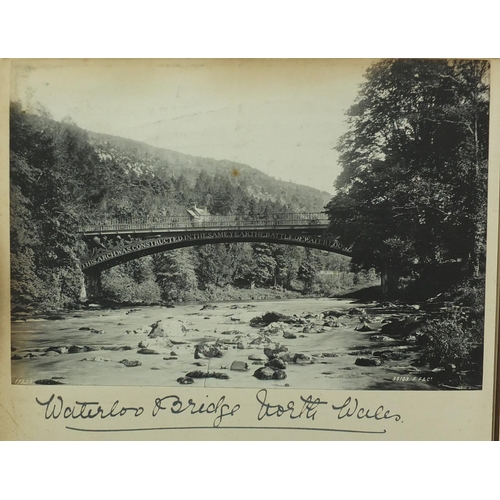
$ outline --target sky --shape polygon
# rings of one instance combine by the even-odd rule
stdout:
[[[373,61],[364,59],[344,60],[269,60],[195,60],[184,60],[17,60],[12,71],[11,99],[21,102],[28,111],[37,112],[41,105],[56,120],[69,119],[84,129],[128,138],[191,155],[230,160],[249,165],[279,179],[306,185],[332,193],[335,179],[340,172],[337,153],[334,148],[339,138],[347,129],[345,112],[354,102],[365,71]]]

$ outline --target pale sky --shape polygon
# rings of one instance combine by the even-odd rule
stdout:
[[[340,172],[334,147],[339,137],[346,131],[345,112],[354,101],[364,73],[372,60],[350,60],[136,60],[131,63],[123,60],[89,60],[16,61],[12,73],[11,99],[20,101],[30,111],[36,111],[41,104],[57,121],[69,116],[79,126],[85,129],[138,140],[153,145],[193,155],[241,162],[280,179],[310,186],[332,193],[334,180]]]

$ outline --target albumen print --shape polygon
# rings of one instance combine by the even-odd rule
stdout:
[[[13,385],[197,387],[350,391],[479,391],[483,386],[490,62],[482,60],[395,59],[391,60],[291,60],[16,61],[11,70],[10,123],[11,374]]]

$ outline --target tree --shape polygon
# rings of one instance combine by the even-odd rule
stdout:
[[[315,278],[319,270],[319,259],[317,253],[313,250],[307,247],[305,251],[305,256],[303,260],[300,265],[298,272],[298,277],[303,281],[304,287],[304,292],[309,293],[313,291]]]
[[[254,283],[260,287],[268,286],[273,284],[274,276],[275,274],[276,262],[272,255],[272,252],[268,244],[262,243],[253,243],[254,259],[254,265],[249,277],[252,283]]]
[[[395,287],[400,276],[414,277],[428,269],[450,262],[460,263],[462,273],[479,275],[484,258],[485,210],[488,130],[488,63],[483,61],[385,60],[370,67],[355,104],[348,110],[350,130],[339,140],[340,162],[343,169],[336,183],[338,193],[327,206],[330,219],[330,231],[353,249],[353,266],[363,269],[375,268],[381,272],[386,291]]]
[[[217,244],[215,245],[209,245],[201,246],[197,251],[198,260],[196,268],[196,273],[200,287],[204,289],[211,285],[218,287],[224,286],[231,282],[234,270],[233,265],[233,260],[229,251],[229,245],[223,244]]]
[[[153,256],[154,268],[158,285],[159,285],[162,299],[167,301],[192,299],[194,293],[197,289],[197,278],[194,269],[194,265],[192,255],[189,249],[177,249],[179,250],[168,251],[161,254],[157,254]]]

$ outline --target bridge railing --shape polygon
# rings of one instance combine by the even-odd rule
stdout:
[[[328,222],[328,216],[322,212],[309,212],[305,213],[281,213],[251,216],[230,215],[226,216],[215,215],[201,216],[194,218],[187,216],[122,218],[101,220],[91,224],[83,224],[78,228],[81,233],[109,231],[166,230],[173,229],[178,231],[208,228],[255,227],[301,226],[305,225],[314,226],[326,226]]]

